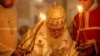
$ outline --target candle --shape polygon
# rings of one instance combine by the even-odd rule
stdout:
[[[79,20],[80,24],[79,25],[79,29],[81,29],[83,33],[85,41],[87,41],[87,38],[85,32],[83,28],[85,28],[83,26],[84,22],[83,24],[84,21],[82,21],[83,17],[82,19],[83,15],[82,12],[83,14],[83,7],[80,5],[77,6],[79,13]],[[76,43],[78,40],[78,36],[79,38],[80,30],[77,35]],[[82,40],[81,39],[81,41],[82,41]]]
[[[77,6],[79,13],[79,19],[82,19],[83,7],[80,5]]]
[[[36,27],[35,32],[37,32],[37,29],[38,31],[43,24],[46,18],[45,14],[41,12],[40,13],[39,17],[40,19],[40,20],[35,27],[35,29]]]
[[[28,37],[27,39],[23,40],[19,45],[18,48],[23,51],[25,51],[26,55],[32,52],[31,51],[34,49],[34,44],[35,44],[36,36],[37,34],[43,24],[46,18],[45,14],[41,12],[39,18],[40,18],[40,21],[36,25],[32,33],[32,35]],[[30,42],[28,44],[29,44],[27,48],[23,48],[24,45],[28,42],[28,40],[30,40]],[[31,39],[31,40],[30,39]]]
[[[35,40],[36,40],[36,36],[38,32],[43,24],[46,18],[45,14],[41,12],[40,13],[40,17],[39,15],[40,20],[38,24],[35,26],[34,30],[34,34],[32,35],[34,35],[30,45],[29,44],[29,49],[31,52],[34,48]]]
[[[81,23],[82,18],[83,8],[81,5],[78,5],[77,8],[79,12],[79,20],[80,24],[79,25],[79,30],[81,28],[82,24],[81,25],[82,21]],[[80,32],[79,31],[77,32],[76,43],[78,40]]]

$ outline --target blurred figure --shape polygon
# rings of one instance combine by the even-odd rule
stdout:
[[[16,11],[11,7],[15,4],[15,0],[0,0],[0,56],[11,56],[11,55],[16,48],[17,46],[17,15]]]
[[[81,53],[85,53],[82,55],[87,56],[93,56],[98,55],[99,56],[100,54],[100,22],[99,24],[100,20],[100,7],[97,3],[97,0],[78,0],[79,4],[83,6],[83,12],[81,18],[82,16],[81,20],[79,17],[79,13],[75,16],[74,21],[73,30],[74,34],[73,32],[74,36],[75,41],[76,39],[77,44],[77,48]]]
[[[20,35],[22,36],[26,33],[29,28],[27,25],[24,25],[20,27],[19,30],[18,30]]]
[[[24,39],[20,37],[23,37],[28,30],[30,28],[28,27],[30,26],[24,25],[22,26],[18,29],[19,36],[20,34],[19,41],[20,44],[21,39]]]

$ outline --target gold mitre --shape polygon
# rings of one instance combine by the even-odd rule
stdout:
[[[49,28],[58,29],[64,26],[65,24],[66,19],[65,21],[66,18],[66,13],[63,7],[60,6],[56,4],[54,4],[47,10],[46,14],[47,20],[46,18],[46,23]]]

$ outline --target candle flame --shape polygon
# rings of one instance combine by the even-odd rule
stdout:
[[[77,6],[79,12],[82,12],[83,11],[83,7],[80,5]]]
[[[44,13],[40,12],[40,18],[41,20],[45,20],[46,19],[46,15]]]

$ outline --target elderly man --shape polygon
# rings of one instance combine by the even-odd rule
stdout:
[[[12,52],[16,49],[17,45],[17,14],[16,11],[12,8],[13,4],[14,6],[15,0],[0,0],[0,56],[11,56]]]
[[[56,4],[55,4],[49,8],[46,13],[47,18],[46,19],[43,23],[39,24],[34,28],[30,29],[26,35],[24,36],[26,37],[19,46],[19,49],[21,49],[16,51],[19,51],[20,53],[20,51],[24,53],[24,55],[37,56],[77,56],[77,53],[75,47],[74,49],[75,45],[75,42],[74,42],[69,34],[68,30],[66,26],[66,13],[64,9],[60,6]],[[33,39],[33,42],[30,41]]]
[[[74,19],[75,24],[74,24],[73,28],[74,32],[73,30],[74,34],[74,36],[77,42],[78,46],[78,48],[79,50],[84,52],[85,50],[86,55],[84,56],[88,55],[86,56],[91,56],[100,55],[100,22],[99,24],[100,20],[100,7],[97,3],[97,0],[78,0],[79,4],[83,6],[83,12],[82,17],[83,18],[79,19],[79,14],[76,15]]]

